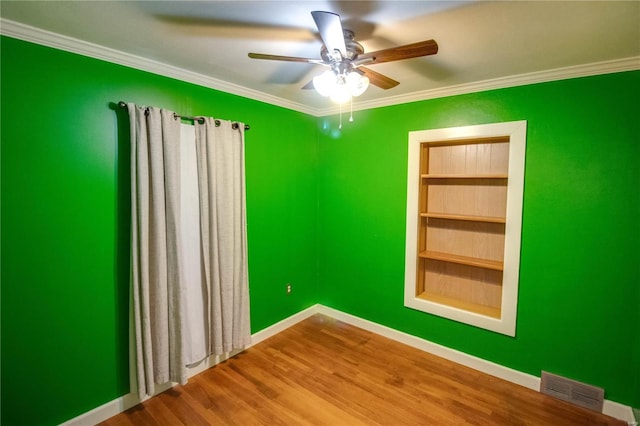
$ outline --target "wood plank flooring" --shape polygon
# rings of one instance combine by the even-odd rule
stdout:
[[[216,366],[190,379],[188,385],[175,387],[139,405],[104,422],[101,426],[132,425],[461,425],[626,425],[626,423],[595,412],[577,407],[531,390],[479,372],[321,315],[316,315]]]

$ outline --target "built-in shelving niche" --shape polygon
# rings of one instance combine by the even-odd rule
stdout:
[[[526,132],[526,121],[409,132],[406,269],[405,274],[405,306],[497,332],[514,336],[516,320]]]

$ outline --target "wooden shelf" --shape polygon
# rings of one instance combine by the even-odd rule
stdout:
[[[460,300],[455,298],[437,294],[424,292],[417,296],[418,298],[443,305],[452,307],[499,319],[501,318],[501,310],[502,309]]]
[[[415,302],[405,302],[410,306],[445,317],[491,329],[499,327],[486,319],[502,321],[509,311],[502,312],[504,293],[503,282],[506,276],[504,257],[505,252],[507,199],[512,180],[510,178],[510,136],[424,141],[420,142],[419,164],[410,173],[420,180],[417,189],[417,205],[414,212],[417,223],[417,249],[412,256],[417,254],[415,288],[410,292]]]
[[[515,332],[516,293],[508,290],[517,288],[520,244],[520,228],[526,132],[526,122],[521,121],[410,133],[407,205],[407,241],[412,243],[406,250],[405,306],[483,328],[513,336]],[[507,232],[507,218],[510,228],[516,227],[518,232]]]
[[[421,178],[428,179],[508,179],[508,174],[421,174]]]
[[[419,253],[419,257],[429,259],[442,261],[460,264],[501,271],[505,268],[503,262],[485,259],[463,256],[454,254],[431,251],[423,251]]]
[[[468,215],[463,215],[440,213],[420,213],[421,217],[442,219],[457,220],[470,221],[477,222],[500,223],[506,223],[506,219],[499,217],[474,216]]]

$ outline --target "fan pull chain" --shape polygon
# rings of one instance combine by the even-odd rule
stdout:
[[[339,104],[339,128],[341,131],[342,127],[342,104]]]
[[[353,122],[354,121],[353,116],[353,97],[351,97],[350,100],[350,113],[349,122]]]

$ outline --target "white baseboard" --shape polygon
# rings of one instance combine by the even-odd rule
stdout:
[[[91,426],[108,419],[129,409],[142,402],[135,393],[130,393],[102,405],[90,411],[80,415],[61,424],[61,426]],[[301,321],[310,317],[318,312],[318,305],[314,305],[278,322],[252,335],[252,341],[250,347],[259,343],[277,334]],[[190,378],[223,361],[237,354],[241,350],[237,350],[224,356],[212,356],[198,364],[188,368],[187,375]],[[156,387],[156,395],[165,391],[172,387],[174,384],[168,383]]]
[[[321,305],[316,304],[287,318],[284,319],[252,335],[252,341],[251,346],[255,345],[302,321],[314,315],[319,312],[319,308]]]
[[[130,393],[104,404],[61,424],[63,426],[88,426],[95,425],[114,416],[123,412],[136,405],[140,402],[136,395]]]
[[[482,372],[534,390],[539,391],[541,378],[512,369],[438,344],[352,315],[321,305],[317,305],[317,312],[334,318],[344,322],[435,355]],[[609,416],[625,421],[631,426],[638,426],[631,407],[609,400],[604,400],[603,413]]]
[[[539,390],[540,382],[540,378],[505,367],[491,362],[429,341],[364,319],[324,306],[318,306],[318,312],[363,329],[449,360],[485,373],[534,390]]]
[[[251,344],[245,348],[245,350],[277,334],[301,321],[310,317],[318,312],[316,304],[308,308],[282,320],[258,332],[254,333],[251,337]],[[219,363],[236,355],[243,350],[237,350],[222,356],[212,356],[201,362],[188,368],[187,376],[190,378],[214,366]]]
[[[322,314],[399,342],[482,372],[534,390],[539,391],[540,378],[532,375],[515,370],[438,344],[322,305],[314,305],[252,335],[251,347],[318,313]],[[140,403],[136,395],[132,394],[127,394],[68,421],[61,425],[66,426],[87,426],[94,425],[120,413]],[[625,421],[631,426],[636,426],[637,424],[631,407],[611,401],[604,400],[603,413],[612,417]],[[208,360],[189,370],[189,378],[228,358],[212,357]],[[156,393],[162,392],[172,386],[168,384]]]
[[[607,415],[627,422],[629,426],[637,426],[638,424],[633,411],[632,407],[612,401],[604,399],[603,408],[603,413]]]

